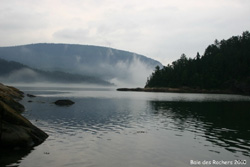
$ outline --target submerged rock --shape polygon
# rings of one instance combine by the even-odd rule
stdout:
[[[28,148],[41,144],[48,136],[47,134],[35,126],[28,120],[20,114],[20,112],[24,111],[24,107],[19,103],[12,98],[20,99],[23,97],[23,93],[21,92],[17,89],[12,87],[8,87],[1,84],[0,85],[0,148]]]
[[[72,101],[67,99],[62,99],[64,100],[58,100],[53,103],[60,106],[66,106],[73,105],[75,102]]]
[[[33,98],[37,96],[31,94],[27,94],[27,96]]]

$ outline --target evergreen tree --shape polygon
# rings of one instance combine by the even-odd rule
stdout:
[[[250,34],[247,30],[240,36],[233,36],[227,40],[223,40],[219,41],[216,39],[214,43],[210,45],[206,48],[203,57],[198,52],[195,58],[189,58],[184,54],[177,60],[166,66],[161,69],[158,66],[148,79],[145,87],[172,87],[176,88],[186,86],[191,88],[210,89],[229,89],[235,91],[250,92]]]

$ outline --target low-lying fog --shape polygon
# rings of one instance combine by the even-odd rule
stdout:
[[[134,58],[132,62],[129,63],[120,61],[113,66],[103,64],[99,66],[99,69],[95,71],[93,66],[84,72],[89,71],[93,76],[87,76],[76,74],[70,75],[70,73],[62,72],[64,73],[58,72],[44,72],[39,70],[35,70],[31,68],[24,68],[17,70],[13,71],[7,75],[0,77],[0,82],[7,84],[31,85],[42,86],[42,85],[47,86],[70,86],[85,86],[104,86],[127,87],[144,87],[147,79],[151,74],[153,70],[145,64],[138,59]],[[103,77],[100,74],[100,68],[102,69]],[[82,70],[87,68],[85,65]],[[106,71],[107,75],[103,75]]]
[[[45,44],[35,44],[10,47],[0,47],[0,57],[1,61],[0,82],[7,83],[21,83],[25,84],[30,83],[47,83],[88,84],[112,86],[115,85],[118,87],[144,87],[148,78],[157,65],[162,66],[161,63],[145,56],[130,52],[104,47],[83,45],[65,44]]]

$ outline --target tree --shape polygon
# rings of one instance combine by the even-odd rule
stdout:
[[[211,89],[231,89],[236,90],[241,90],[242,88],[237,88],[241,85],[249,85],[244,87],[244,90],[248,88],[250,93],[250,88],[249,84],[250,80],[250,37],[249,31],[243,32],[242,36],[234,36],[226,40],[220,40],[222,41],[215,40],[214,44],[209,45],[205,50],[203,57],[197,51],[196,57],[188,59],[186,55],[182,54],[180,58],[172,63],[172,64],[162,68],[162,70],[158,66],[149,78],[147,82],[146,87],[178,87],[187,86],[192,88]]]
[[[200,52],[197,52],[196,59],[196,60],[200,60],[200,56],[201,57],[199,53]]]

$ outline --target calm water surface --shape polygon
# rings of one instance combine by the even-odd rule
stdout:
[[[113,89],[101,88],[36,88],[20,87],[24,92],[36,95],[38,97],[32,98],[26,97],[20,102],[25,105],[27,111],[22,114],[34,124],[49,134],[49,138],[42,144],[29,151],[17,151],[15,155],[4,153],[0,159],[3,165],[26,167],[42,167],[46,166],[61,167],[136,167],[177,167],[196,166],[190,164],[191,160],[201,161],[201,163],[205,160],[212,163],[216,160],[220,162],[227,161],[235,163],[235,160],[243,160],[241,165],[223,165],[225,164],[195,165],[198,166],[250,166],[250,97],[233,95],[158,93],[132,92],[118,92]],[[74,105],[67,107],[59,107],[52,103],[59,99],[70,99],[74,101]]]

